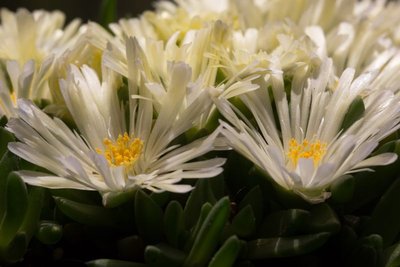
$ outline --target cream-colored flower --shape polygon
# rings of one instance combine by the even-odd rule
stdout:
[[[328,82],[334,74],[331,60],[327,60],[322,65],[318,73],[313,77],[300,73],[288,84],[284,83],[283,74],[276,71],[271,73],[267,79],[258,79],[259,89],[239,96],[250,111],[253,118],[247,119],[234,108],[232,104],[223,98],[216,99],[217,106],[228,122],[222,121],[222,134],[226,137],[233,148],[263,170],[279,185],[298,194],[309,202],[320,202],[328,198],[330,185],[348,173],[366,170],[371,166],[391,164],[397,157],[392,153],[385,153],[370,157],[371,153],[378,145],[379,141],[398,129],[400,125],[400,100],[390,91],[377,91],[364,100],[365,110],[361,117],[346,126],[343,123],[350,106],[359,98],[359,94],[370,84],[374,77],[373,73],[365,73],[354,79],[355,71],[347,68],[341,76],[335,91],[327,90]],[[284,86],[291,86],[289,95],[285,93]]]
[[[64,14],[58,11],[48,12],[43,10],[39,10],[31,12],[25,9],[20,9],[14,13],[6,9],[1,9],[0,14],[1,23],[0,26],[0,57],[1,60],[16,60],[21,67],[29,60],[34,60],[37,62],[41,62],[48,56],[52,54],[61,54],[76,40],[80,22],[79,20],[75,20],[63,29],[65,18]]]
[[[210,92],[212,95],[218,86],[217,73],[219,65],[219,61],[211,56],[217,47],[224,47],[225,35],[229,34],[227,26],[220,22],[216,23],[200,30],[194,30],[187,33],[179,44],[177,44],[179,33],[172,35],[167,42],[156,40],[149,38],[128,38],[125,43],[117,42],[110,43],[107,49],[104,53],[103,61],[105,66],[109,67],[129,80],[138,83],[144,79],[146,82],[146,86],[154,99],[154,106],[158,112],[160,107],[164,105],[165,97],[170,89],[163,85],[169,83],[171,78],[170,73],[171,66],[176,62],[184,62],[190,66],[191,70],[190,83],[193,85],[187,88],[182,88],[186,91],[187,97],[179,104],[183,110]],[[213,107],[213,101],[203,101],[204,108],[209,111],[199,116],[193,121],[193,126],[202,127],[206,122]]]
[[[24,9],[20,9],[14,13],[6,9],[0,9],[0,16],[1,21],[0,28],[0,63],[5,66],[4,77],[0,81],[0,114],[8,117],[15,116],[16,99],[21,98],[26,98],[38,101],[42,99],[50,100],[51,98],[47,81],[51,74],[55,59],[63,53],[75,42],[79,35],[79,20],[74,20],[67,27],[63,28],[65,18],[64,14],[58,11],[50,12],[39,10],[32,12],[32,13]]]
[[[93,68],[83,66],[80,70],[72,65],[67,79],[61,82],[62,92],[67,106],[73,117],[79,132],[72,131],[60,120],[56,118],[52,119],[30,102],[25,100],[19,100],[18,118],[11,119],[6,127],[21,141],[9,144],[9,150],[28,161],[47,169],[50,173],[23,171],[18,172],[26,183],[51,188],[71,188],[89,190],[96,190],[102,193],[106,205],[110,194],[129,191],[139,187],[155,191],[187,192],[192,188],[190,185],[178,184],[183,178],[208,178],[219,174],[222,170],[221,166],[225,160],[220,158],[198,160],[194,159],[214,149],[218,131],[205,138],[183,145],[177,142],[177,138],[192,126],[192,121],[204,112],[203,103],[198,100],[182,110],[180,104],[186,97],[186,89],[196,85],[189,84],[191,73],[190,68],[185,64],[177,62],[170,66],[170,80],[164,85],[169,88],[164,97],[164,103],[157,114],[154,110],[151,94],[145,85],[145,81],[139,84],[130,83],[130,99],[126,106],[121,106],[117,94],[119,79],[114,73],[104,69],[102,84]]]

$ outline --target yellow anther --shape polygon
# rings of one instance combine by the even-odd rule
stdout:
[[[124,135],[119,135],[116,141],[112,141],[106,137],[103,141],[105,147],[104,151],[100,149],[96,149],[96,153],[103,155],[107,160],[111,166],[123,166],[127,167],[131,166],[136,162],[140,155],[143,147],[143,142],[138,138],[132,138],[126,133],[122,134]]]
[[[290,160],[293,166],[297,166],[298,162],[300,158],[312,158],[313,160],[314,166],[317,166],[324,155],[326,151],[327,144],[318,140],[311,142],[305,139],[299,144],[293,137],[289,142],[289,150],[287,156]]]

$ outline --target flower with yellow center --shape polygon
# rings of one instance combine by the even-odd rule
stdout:
[[[243,115],[228,101],[221,96],[215,99],[215,103],[228,122],[220,121],[223,127],[221,131],[233,148],[251,161],[259,168],[266,172],[279,186],[298,194],[308,201],[314,203],[323,201],[330,196],[330,185],[348,173],[369,170],[370,166],[386,165],[395,161],[397,157],[395,153],[383,153],[371,157],[371,153],[378,145],[381,140],[395,131],[400,127],[400,99],[390,91],[378,91],[364,99],[365,112],[349,124],[346,114],[353,103],[359,99],[359,95],[371,82],[375,76],[370,73],[365,73],[354,79],[355,72],[351,69],[345,70],[339,79],[335,92],[328,90],[328,84],[334,74],[331,60],[325,60],[320,68],[313,75],[298,69],[294,75],[288,97],[283,80],[283,73],[273,69],[264,78],[253,81],[260,87],[239,96],[251,113],[251,120]]]
[[[325,153],[327,144],[318,140],[314,142],[310,142],[306,139],[299,143],[298,143],[296,139],[292,138],[289,142],[289,147],[287,155],[293,166],[296,167],[300,158],[310,158],[313,160],[314,166],[318,166],[318,165]]]
[[[138,138],[131,138],[126,131],[123,135],[119,134],[117,140],[113,142],[113,141],[107,138],[104,139],[103,143],[105,147],[104,151],[98,148],[96,150],[97,153],[103,155],[111,166],[120,166],[129,167],[133,165],[138,159],[142,152],[143,142]]]
[[[179,183],[182,179],[214,177],[222,171],[221,165],[226,161],[220,158],[196,159],[215,148],[219,131],[187,144],[178,144],[176,138],[192,127],[193,121],[207,111],[203,96],[188,106],[182,105],[187,94],[187,88],[197,86],[189,83],[191,72],[190,66],[177,61],[170,68],[168,83],[158,86],[168,86],[166,93],[156,116],[151,93],[143,81],[140,85],[129,83],[130,99],[127,105],[128,111],[121,107],[117,93],[121,77],[104,67],[101,82],[94,70],[84,65],[81,69],[71,64],[67,79],[60,82],[62,95],[80,133],[71,130],[59,119],[50,117],[27,100],[18,100],[18,117],[10,120],[6,127],[21,141],[9,144],[9,150],[28,161],[47,169],[50,173],[23,171],[18,172],[26,183],[51,188],[69,188],[98,191],[102,194],[104,203],[109,204],[113,196],[133,190],[138,187],[158,192],[162,191],[187,192],[193,188],[189,185]],[[129,67],[127,75],[134,75],[137,69]],[[135,81],[129,76],[128,81]]]

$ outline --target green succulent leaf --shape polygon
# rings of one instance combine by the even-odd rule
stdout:
[[[0,262],[2,261],[8,263],[14,263],[21,260],[23,257],[26,251],[28,245],[28,241],[26,236],[25,233],[21,232],[17,232],[12,238],[6,247],[0,246]]]
[[[189,251],[192,247],[195,240],[202,226],[204,221],[210,212],[212,208],[212,206],[211,204],[207,202],[206,204],[205,202],[201,208],[201,209],[199,218],[196,224],[192,229],[191,233],[185,245],[185,251]]]
[[[254,216],[256,220],[256,224],[258,225],[261,223],[263,216],[263,209],[264,209],[262,193],[260,188],[259,186],[255,186],[248,192],[240,202],[239,205],[239,210],[240,210],[244,208],[248,205],[250,205],[252,209]]]
[[[0,157],[1,159],[8,150],[7,147],[9,142],[15,141],[15,139],[13,135],[2,127],[0,127]]]
[[[183,236],[185,230],[183,209],[179,202],[175,201],[171,201],[168,205],[165,211],[164,216],[164,232],[168,242],[177,248]]]
[[[160,227],[160,223],[162,223],[163,217],[163,212],[161,208],[145,193],[141,189],[136,193],[135,200],[135,219],[138,231],[140,235],[143,239],[149,243],[154,243],[158,242],[162,239],[163,233],[163,227]]]
[[[340,179],[333,183],[331,187],[331,196],[330,200],[334,202],[335,203],[345,203],[351,200],[353,196],[355,187],[355,181],[353,176],[351,175],[345,175]]]
[[[400,213],[398,207],[395,203],[400,203],[400,181],[398,178],[380,199],[378,203],[375,207],[372,213],[371,217],[366,226],[364,233],[365,235],[374,234],[379,234],[383,239],[383,243],[384,247],[391,245],[396,239],[396,238],[400,232]]]
[[[45,189],[38,187],[30,187],[28,198],[28,204],[24,219],[22,224],[20,228],[19,227],[19,232],[23,232],[26,234],[28,241],[33,236],[37,229],[44,201]]]
[[[85,204],[77,202],[67,199],[60,197],[54,197],[57,206],[64,214],[77,222],[84,224],[96,226],[109,226],[118,227],[118,216],[116,210],[112,209],[105,208],[101,206]]]
[[[300,209],[291,209],[289,210],[284,210],[275,212],[268,215],[265,219],[261,225],[258,233],[258,237],[271,237],[288,236],[292,235],[297,234],[303,230],[307,221],[310,216],[310,212]]]
[[[335,212],[329,205],[325,203],[320,203],[322,204],[314,205],[310,210],[310,215],[305,225],[305,229],[306,233],[310,233],[327,232],[336,233],[341,229],[341,224]]]
[[[385,267],[396,267],[400,266],[400,243],[396,243],[396,244],[388,248],[384,251],[385,256]]]
[[[36,237],[44,244],[49,245],[56,244],[61,238],[63,234],[62,228],[63,227],[55,222],[49,221],[41,221],[39,225],[38,232],[37,230]]]
[[[182,251],[171,247],[165,244],[159,244],[155,246],[150,245],[146,247],[144,257],[145,255],[145,261],[148,267],[155,267],[162,266],[169,267],[182,266],[183,263],[187,255]]]
[[[19,228],[23,222],[28,205],[28,193],[25,184],[19,176],[14,173],[10,173],[7,178],[6,189],[6,206],[5,213],[0,225],[0,247],[5,247],[14,237]]]
[[[239,254],[241,247],[241,241],[235,236],[230,236],[232,237],[228,238],[216,253],[211,260],[208,266],[211,267],[228,267],[233,266],[233,265]]]
[[[194,226],[197,221],[199,217],[201,208],[204,203],[208,202],[214,204],[216,201],[215,197],[209,183],[208,179],[201,179],[196,182],[195,187],[189,196],[184,209],[186,228],[189,229]]]
[[[199,266],[204,266],[210,259],[218,243],[219,238],[221,234],[222,230],[227,222],[230,212],[230,202],[228,197],[224,197],[217,202],[213,207],[205,219],[202,225],[191,249],[188,256],[185,261],[184,266],[188,266],[192,267]]]
[[[264,239],[258,239],[251,241],[247,242],[247,257],[250,259],[258,259],[275,258],[288,257],[305,254],[313,251],[317,249],[327,242],[331,234],[332,233],[326,232],[321,233],[313,234],[289,237],[268,238]]]
[[[231,225],[231,227],[234,233],[240,237],[248,237],[252,234],[253,234],[256,228],[256,221],[252,207],[249,205],[239,211],[237,215],[233,218]]]
[[[138,263],[125,261],[120,260],[108,259],[98,259],[92,261],[86,262],[86,265],[89,267],[146,267],[146,265],[142,263]]]

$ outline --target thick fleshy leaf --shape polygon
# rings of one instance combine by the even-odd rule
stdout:
[[[264,210],[263,199],[261,190],[259,186],[256,186],[250,190],[243,198],[240,202],[239,205],[239,210],[243,209],[244,208],[248,205],[250,205],[252,209],[254,216],[256,220],[256,225],[260,224],[263,217]]]
[[[168,267],[182,266],[186,256],[184,252],[177,249],[171,247],[165,244],[161,244],[153,246],[151,245],[146,247],[144,256],[145,258],[146,266],[153,267],[163,266]]]
[[[364,234],[379,234],[383,239],[383,243],[385,247],[389,246],[395,241],[397,236],[400,232],[400,215],[398,207],[395,203],[400,203],[400,180],[396,180],[385,193],[380,199],[378,203],[375,207],[365,229]]]
[[[84,224],[96,226],[104,226],[119,227],[118,222],[118,216],[116,210],[112,209],[105,208],[100,206],[85,204],[73,201],[60,197],[54,197],[57,206],[65,215],[78,222]]]
[[[230,203],[228,197],[224,197],[217,202],[213,207],[205,219],[201,227],[187,258],[183,266],[201,266],[206,264],[210,259],[216,247],[223,228],[227,222],[230,212]]]
[[[331,191],[331,196],[330,200],[331,200],[336,203],[345,203],[350,200],[353,196],[355,184],[354,177],[350,175],[344,175],[346,176],[342,177],[333,183],[330,189]]]
[[[93,260],[85,263],[89,267],[146,267],[146,265],[142,263],[138,263],[126,261],[110,259],[96,259],[98,260]]]
[[[50,245],[56,244],[61,238],[63,233],[62,228],[62,226],[57,223],[50,221],[42,221],[41,223],[40,221],[38,232],[37,230],[36,236],[43,244]]]
[[[211,260],[208,266],[211,267],[228,267],[233,266],[239,254],[241,247],[241,243],[239,239],[235,236],[232,236],[224,242],[222,246],[220,248],[215,254]]]
[[[271,237],[288,236],[293,235],[297,233],[303,229],[307,221],[310,216],[310,212],[305,210],[297,209],[291,209],[289,210],[283,210],[272,213],[267,216],[261,225],[257,234],[258,237]]]
[[[185,218],[186,228],[189,229],[195,224],[199,216],[202,205],[207,202],[214,204],[216,201],[215,197],[209,185],[209,181],[205,179],[200,179],[202,180],[198,180],[193,191],[191,192],[184,208],[184,212]]]
[[[247,243],[247,257],[251,259],[257,259],[276,258],[287,257],[305,254],[313,251],[317,249],[326,243],[331,234],[324,232],[320,233],[307,235],[288,237],[271,238],[254,240]]]
[[[6,204],[5,215],[3,219],[0,224],[0,247],[4,247],[14,238],[16,233],[23,222],[28,205],[28,194],[27,189],[25,185],[19,176],[13,173],[10,173],[7,178],[6,191]]]
[[[164,232],[168,242],[177,248],[180,243],[184,234],[185,229],[184,222],[185,220],[182,207],[179,202],[175,201],[171,201],[168,205],[165,211],[163,220]]]
[[[160,241],[163,235],[163,228],[159,226],[163,219],[163,212],[161,208],[145,193],[140,190],[136,193],[135,200],[135,219],[138,231],[140,235],[146,242],[151,243],[155,243]]]
[[[252,207],[248,204],[247,206],[240,210],[233,219],[231,225],[231,227],[233,231],[237,236],[242,237],[248,237],[253,234],[256,228],[256,221]]]

